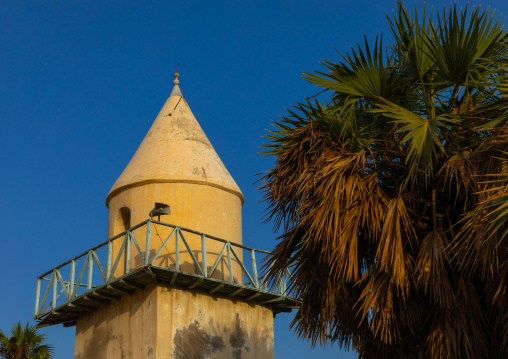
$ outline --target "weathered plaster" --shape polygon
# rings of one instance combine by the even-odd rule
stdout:
[[[78,320],[76,330],[75,359],[123,359],[146,358],[169,359],[237,359],[273,358],[273,315],[271,309],[258,305],[253,305],[195,291],[183,290],[162,285],[152,285],[146,289],[138,291],[130,296],[123,296],[120,301],[101,307],[96,311]]]

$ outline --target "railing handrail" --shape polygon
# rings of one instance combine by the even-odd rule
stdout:
[[[250,250],[254,250],[261,253],[270,254],[270,252],[268,251],[253,248],[246,246],[217,237],[200,232],[192,230],[187,228],[166,223],[152,220],[147,220],[153,223],[175,228],[177,227],[184,231],[199,235],[205,235],[207,239],[208,238],[216,240],[225,243],[229,243],[234,246],[239,247],[243,249]]]
[[[179,228],[184,231],[194,234],[202,236],[224,243],[229,243],[233,246],[241,248],[249,251],[253,250],[257,252],[267,254],[271,253],[268,251],[253,248],[246,246],[217,237],[200,232],[176,225],[158,221],[148,219],[143,221],[121,233],[116,235],[101,243],[72,258],[49,270],[45,272],[37,278],[41,279],[45,276],[51,273],[56,269],[59,269],[75,260],[76,260],[86,255],[91,251],[95,251],[95,250],[107,245],[110,242],[118,238],[125,236],[127,232],[131,232],[145,225],[149,222],[155,224],[163,225],[164,226],[174,228]]]
[[[256,296],[263,292],[278,296],[275,300],[287,297],[288,293],[287,281],[292,281],[289,270],[274,283],[267,283],[267,274],[258,272],[258,263],[261,258],[256,259],[255,253],[270,254],[270,252],[249,247],[197,231],[171,224],[149,219],[142,222],[78,255],[46,272],[37,278],[37,285],[35,311],[36,318],[44,315],[58,306],[57,302],[65,294],[66,303],[70,303],[79,296],[104,285],[108,288],[118,277],[115,273],[124,271],[120,278],[136,268],[166,268],[174,271],[171,281],[172,286],[178,273],[184,272],[202,277],[188,288],[193,288],[205,280],[212,279],[219,264],[226,262],[227,272],[223,272],[223,278],[219,280],[222,286],[227,283],[237,286],[245,287],[259,291]],[[180,252],[188,253],[195,267],[195,274],[180,269]],[[171,260],[173,264],[168,264],[162,267],[158,264],[161,260],[160,256],[163,250],[168,250],[171,241],[174,246],[174,256]],[[201,262],[198,255],[199,251],[192,248],[186,234],[201,236]],[[220,242],[222,249],[218,253],[207,252],[206,239],[216,242]],[[164,241],[155,228],[155,224],[171,228],[171,232]],[[144,240],[134,231],[142,227],[146,236],[146,245],[143,251],[139,240]],[[152,247],[152,223],[162,243]],[[131,258],[134,253],[138,253],[143,264],[136,264],[131,268]],[[207,256],[215,259],[212,266],[208,267]],[[121,245],[114,252],[113,247],[115,239]],[[107,247],[107,252],[97,253],[99,249]],[[86,286],[86,292],[79,294],[78,290]],[[243,250],[249,251],[248,256],[244,257]],[[42,292],[41,283],[47,283]],[[185,249],[180,250],[180,242],[184,245]],[[83,264],[78,264],[78,260],[84,260]],[[99,277],[94,278],[94,274],[100,273]],[[239,293],[237,288],[233,295]],[[151,248],[156,250],[152,255]],[[229,280],[225,279],[228,274]],[[94,270],[95,266],[99,271]]]

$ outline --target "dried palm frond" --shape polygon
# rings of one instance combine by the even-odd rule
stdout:
[[[451,308],[446,308],[436,305],[431,313],[433,320],[429,336],[427,340],[427,344],[430,356],[434,358],[488,358],[486,327],[485,314],[483,311],[474,287],[469,279],[461,277],[458,281],[455,291],[455,295],[457,302],[455,306]]]
[[[437,175],[443,177],[443,181],[446,186],[442,188],[443,192],[446,188],[450,197],[453,194],[456,202],[459,196],[464,196],[464,204],[466,208],[471,200],[471,194],[478,191],[476,175],[477,177],[478,170],[475,164],[470,160],[471,150],[463,150],[451,156],[442,166]]]
[[[442,307],[452,308],[456,303],[456,301],[448,273],[449,268],[446,250],[448,243],[447,237],[443,230],[439,228],[434,228],[424,238],[421,244],[415,266],[415,274],[418,285],[422,290],[424,294],[428,294],[432,297],[432,302],[437,304]]]
[[[481,177],[490,179],[481,183],[484,190],[478,193],[485,199],[473,209],[467,213],[463,220],[464,224],[461,230],[452,244],[451,249],[457,258],[458,269],[473,271],[478,268],[484,279],[491,278],[497,272],[507,256],[508,242],[508,159],[494,158],[496,173],[491,175],[485,174]]]
[[[406,265],[404,257],[404,244],[403,237],[407,237],[409,243],[415,235],[415,233],[410,220],[409,215],[403,200],[400,196],[390,200],[386,208],[383,220],[383,227],[376,253],[376,258],[379,269],[389,274],[391,283],[395,285],[397,289],[403,288],[408,286],[408,274],[406,271]]]

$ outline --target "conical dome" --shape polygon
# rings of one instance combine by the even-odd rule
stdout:
[[[176,78],[173,90],[138,149],[125,169],[113,186],[106,199],[106,204],[109,208],[110,199],[125,189],[151,183],[190,183],[201,184],[216,187],[235,194],[244,202],[242,193],[224,165],[197,121],[185,99],[183,98]]]

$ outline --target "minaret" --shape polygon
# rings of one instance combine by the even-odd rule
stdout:
[[[164,221],[221,238],[242,245],[242,227],[241,208],[244,198],[239,188],[224,165],[197,121],[183,96],[179,87],[179,74],[175,73],[174,87],[170,95],[132,159],[111,189],[106,199],[106,205],[109,210],[109,224],[108,237],[110,238],[147,219],[156,202],[168,204],[171,209],[171,213]],[[220,242],[209,243],[207,262],[213,264],[222,247]],[[181,252],[180,267],[195,272],[191,258]],[[198,236],[188,235],[191,246],[199,252],[201,244]],[[169,236],[170,228],[158,228],[156,239]],[[239,266],[233,265],[235,281],[241,282],[242,278]],[[122,274],[123,261],[114,274],[118,276]],[[222,270],[214,275],[228,276],[227,268]],[[158,264],[163,264],[163,256]]]
[[[242,240],[241,227],[241,206],[244,200],[242,193],[224,165],[197,121],[183,96],[179,87],[178,73],[175,73],[174,87],[170,95],[132,159],[111,189],[106,199],[106,205],[109,209],[109,238],[127,229],[123,222],[118,219],[122,217],[122,208],[130,212],[130,223],[135,224],[146,220],[155,202],[166,203],[171,206],[171,215],[166,219],[178,225],[214,235],[241,244]]]
[[[241,265],[243,259],[241,246],[232,256],[225,242],[207,240],[212,236],[233,243],[242,244],[241,206],[244,200],[242,193],[217,154],[191,111],[179,88],[178,72],[176,73],[172,92],[131,160],[111,189],[105,201],[109,211],[108,274],[106,284],[93,292],[93,287],[88,287],[89,292],[79,297],[82,301],[95,299],[96,308],[76,319],[75,359],[179,358],[273,358],[273,313],[270,301],[280,301],[260,292],[241,297],[234,296],[241,292],[245,281]],[[142,228],[131,227],[148,220],[156,202],[170,205],[170,214],[147,222]],[[176,230],[162,222],[193,230],[188,232]],[[203,286],[203,270],[205,278],[214,269],[207,286]],[[270,300],[260,303],[251,298],[264,296]],[[222,281],[231,286],[226,293]],[[164,267],[179,271],[163,272]],[[143,283],[144,278],[152,278],[152,282]],[[177,244],[164,245],[176,239]],[[83,303],[78,308],[87,308]],[[97,304],[102,299],[104,304]]]

